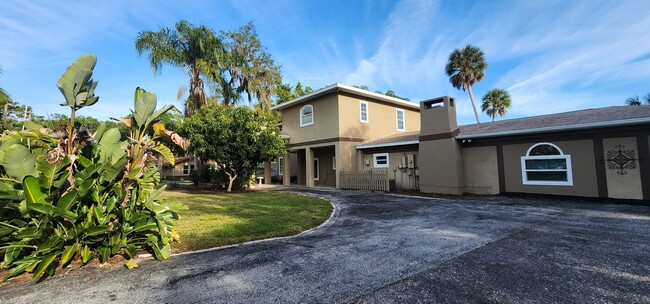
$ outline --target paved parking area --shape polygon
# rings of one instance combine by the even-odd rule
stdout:
[[[605,302],[650,303],[650,207],[499,197],[470,200],[434,199],[398,196],[359,191],[336,191],[293,189],[321,196],[335,203],[338,208],[331,222],[315,230],[296,237],[265,241],[206,252],[175,256],[167,262],[143,261],[139,269],[93,269],[47,279],[39,283],[8,284],[0,287],[0,299],[5,303],[61,302],[103,303],[112,301],[134,303],[207,303],[365,302],[369,303],[474,302],[531,303],[564,302],[598,303]]]

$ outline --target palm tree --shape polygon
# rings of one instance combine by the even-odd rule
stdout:
[[[472,90],[472,86],[484,78],[484,72],[487,67],[487,65],[483,51],[479,48],[468,44],[464,49],[456,49],[450,54],[448,62],[445,69],[446,73],[450,78],[451,84],[456,88],[464,91],[468,90],[473,108],[477,123],[480,123],[479,117]]]
[[[180,20],[175,25],[175,29],[162,28],[158,31],[142,31],[136,36],[135,47],[140,57],[144,51],[149,51],[149,61],[155,75],[160,72],[164,63],[179,67],[189,79],[189,94],[185,104],[185,117],[190,116],[196,113],[206,102],[206,95],[203,81],[201,76],[206,74],[199,66],[208,62],[213,66],[218,62],[222,52],[222,45],[214,31],[202,25],[197,27],[184,20]],[[181,100],[184,95],[184,87],[182,86],[178,96]]]
[[[493,123],[496,119],[496,116],[504,117],[508,108],[511,106],[511,96],[506,90],[502,89],[495,88],[487,92],[483,98],[482,111],[492,118]]]
[[[626,101],[627,104],[630,105],[641,105],[641,100],[638,95],[634,95],[636,96],[629,97]]]

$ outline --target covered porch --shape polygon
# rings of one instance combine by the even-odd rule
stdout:
[[[340,152],[337,144],[328,144],[330,145],[299,147],[291,148],[283,158],[281,166],[283,173],[282,175],[283,185],[287,186],[291,185],[291,176],[297,177],[294,184],[309,187],[326,187],[339,188],[339,166],[337,166]],[[292,164],[296,166],[292,169]]]

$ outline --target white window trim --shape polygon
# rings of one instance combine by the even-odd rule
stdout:
[[[313,106],[308,104],[300,108],[299,115],[300,123],[300,127],[309,126],[309,125],[313,125],[314,121],[314,110]],[[311,107],[311,112],[312,110],[311,117],[311,122],[309,123],[303,123],[303,112],[307,107]]]
[[[369,121],[369,107],[368,102],[360,100],[359,108],[360,112],[360,122],[364,123],[368,123]],[[362,105],[365,105],[366,109],[365,114],[366,112],[366,118],[364,121],[363,116]]]
[[[281,176],[283,175],[283,157],[278,157],[278,165],[277,163],[278,169],[278,175]]]
[[[332,157],[332,169],[335,170],[336,170],[336,157]]]
[[[405,131],[406,128],[405,123],[406,119],[405,115],[405,111],[402,109],[396,108],[396,127],[397,131]],[[402,112],[402,129],[399,128],[399,122],[398,113],[401,112]]]
[[[184,163],[183,165],[183,170],[182,168],[183,172],[182,170],[183,175],[188,175],[190,174],[190,170],[189,163]]]
[[[390,166],[390,164],[389,153],[376,153],[374,154],[373,155],[373,168],[389,168]],[[385,156],[386,158],[386,164],[378,164],[377,161],[377,157],[382,157],[380,156]]]
[[[315,167],[314,174],[315,172],[314,181],[319,181],[320,173],[320,167],[319,158],[314,158],[314,163]]]
[[[537,143],[530,147],[526,153],[526,155],[521,157],[521,161],[522,183],[525,185],[533,185],[556,186],[573,186],[572,166],[571,159],[571,155],[565,155],[561,149],[556,145],[551,143],[545,142]],[[537,170],[533,169],[527,170],[526,167],[526,160],[539,160],[542,159],[564,159],[566,162],[567,169],[557,169]],[[546,172],[551,171],[556,171],[567,172],[567,181],[548,181],[528,180],[527,172],[531,172],[538,171],[542,171]],[[536,147],[541,145],[548,145],[553,147],[559,151],[560,155],[529,156],[531,151]]]

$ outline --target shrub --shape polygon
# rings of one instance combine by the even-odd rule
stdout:
[[[133,259],[139,249],[151,250],[160,261],[169,258],[173,219],[178,219],[177,211],[188,208],[182,204],[173,202],[160,203],[155,198],[166,188],[158,186],[160,175],[154,163],[154,154],[160,155],[173,164],[174,158],[168,147],[159,143],[159,139],[172,135],[178,143],[182,143],[178,136],[169,131],[157,120],[162,114],[171,110],[173,106],[166,106],[156,112],[156,95],[139,88],[135,89],[134,108],[129,118],[119,120],[126,126],[127,134],[122,134],[118,128],[110,128],[100,125],[95,133],[82,132],[74,127],[76,111],[97,102],[99,97],[93,95],[97,82],[91,79],[96,60],[94,55],[82,55],[70,66],[56,83],[66,100],[62,105],[70,107],[71,113],[67,129],[59,133],[31,124],[23,131],[6,132],[0,139],[0,164],[6,173],[0,181],[0,254],[5,255],[1,267],[12,268],[4,279],[26,272],[33,272],[33,278],[54,274],[58,265],[64,266],[74,259],[80,259],[83,265],[98,257],[102,262],[114,255],[122,253],[129,257],[125,264],[128,268],[137,267]],[[149,129],[153,129],[153,136],[147,135]]]

